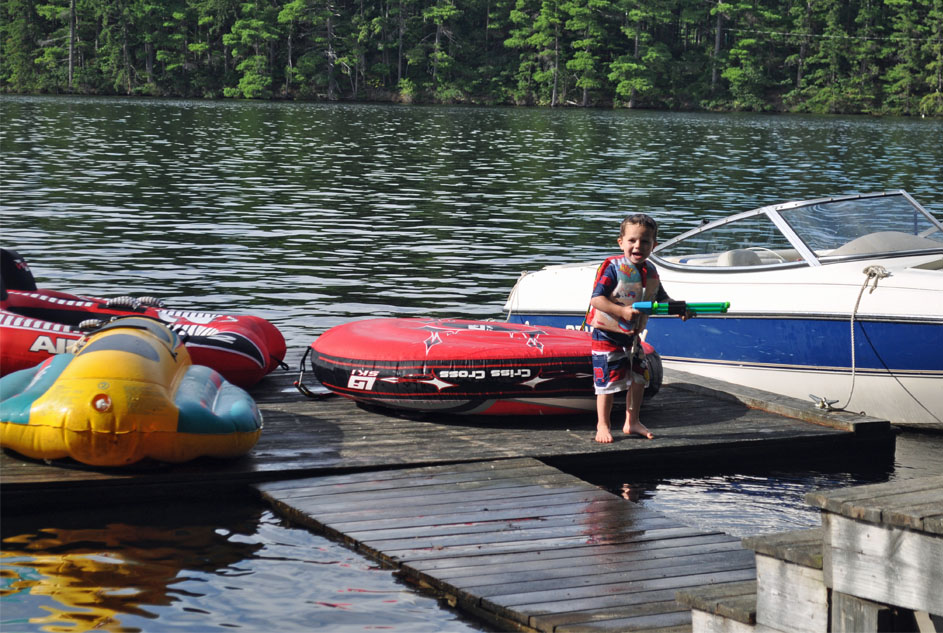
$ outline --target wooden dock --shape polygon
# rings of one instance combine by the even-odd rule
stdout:
[[[793,465],[809,458],[829,463],[844,455],[866,460],[893,459],[894,431],[886,421],[815,409],[812,404],[670,371],[660,394],[643,404],[643,418],[657,437],[652,441],[621,435],[621,411],[614,411],[615,442],[601,445],[594,441],[595,416],[498,418],[400,415],[368,410],[340,397],[309,400],[292,387],[293,372],[269,377],[251,391],[264,415],[262,438],[249,454],[236,460],[202,460],[176,465],[146,463],[125,468],[90,468],[70,462],[42,463],[4,452],[0,458],[3,515],[41,508],[156,501],[255,491],[287,517],[340,540],[397,569],[403,577],[442,594],[454,604],[504,630],[571,632],[606,630],[691,631],[691,607],[675,601],[676,592],[704,584],[739,593],[756,581],[754,554],[728,535],[691,529],[598,488],[565,471],[587,472],[589,468],[673,472],[713,472],[740,464]]]
[[[943,500],[943,475],[901,482],[894,482],[809,494],[806,501],[822,509],[824,582],[831,591],[833,603],[833,630],[863,631],[872,629],[862,626],[863,622],[877,621],[896,606],[913,612],[921,631],[931,630],[920,621],[935,614],[938,619],[935,631],[943,630]],[[839,628],[836,617],[851,625]]]
[[[563,469],[595,467],[648,468],[654,465],[690,468],[700,463],[713,467],[747,461],[792,463],[807,456],[866,455],[877,452],[889,459],[893,456],[893,435],[887,422],[844,413],[824,413],[806,403],[670,371],[660,394],[643,405],[643,419],[657,436],[653,442],[616,433],[616,442],[606,445],[594,442],[594,413],[576,417],[410,417],[366,410],[339,396],[316,401],[303,396],[291,385],[296,373],[282,372],[265,379],[252,390],[265,419],[260,441],[248,455],[234,460],[202,460],[176,465],[146,463],[125,468],[93,468],[67,461],[50,464],[26,459],[5,451],[0,456],[0,489],[4,514],[40,507],[56,507],[242,492],[255,483],[312,476],[477,461],[531,457]]]
[[[691,608],[693,633],[815,633],[828,630],[837,633],[877,633],[881,631],[943,631],[943,497],[943,475],[807,493],[805,501],[822,510],[822,528],[743,538],[743,545],[756,553],[756,582],[739,585],[719,585],[679,591],[677,600]]]
[[[264,484],[257,487],[276,510],[293,521],[340,540],[358,550],[395,568],[405,579],[442,594],[452,604],[504,630],[568,631],[682,631],[690,628],[691,611],[674,600],[679,589],[707,584],[743,583],[756,577],[752,551],[742,548],[739,539],[717,532],[704,532],[682,525],[533,459],[528,458],[314,478]]]

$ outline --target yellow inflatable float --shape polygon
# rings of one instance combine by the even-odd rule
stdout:
[[[134,317],[115,320],[89,336],[78,352],[54,355],[41,364],[0,378],[0,445],[35,459],[71,458],[93,466],[124,466],[147,458],[167,462],[185,462],[201,456],[232,457],[247,453],[258,440],[262,426],[261,415],[253,399],[244,390],[225,381],[215,370],[193,364],[179,336],[156,320]]]

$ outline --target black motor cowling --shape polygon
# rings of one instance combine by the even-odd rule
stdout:
[[[37,291],[35,280],[25,258],[15,251],[0,247],[0,286],[2,286],[4,296],[7,289],[26,291]]]

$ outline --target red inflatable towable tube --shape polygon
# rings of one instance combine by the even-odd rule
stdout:
[[[71,344],[82,337],[82,333],[67,325],[39,320],[0,310],[0,376],[33,367],[53,355],[67,352]]]
[[[330,329],[313,342],[302,361],[303,370],[308,356],[316,378],[329,390],[362,403],[397,409],[484,415],[535,415],[583,413],[596,409],[592,381],[591,341],[589,332],[497,322],[453,319],[407,318],[381,318],[350,322]],[[645,349],[657,358],[651,347]],[[659,363],[658,386],[661,376]]]
[[[165,307],[155,300],[120,297],[112,299],[89,297],[48,290],[25,291],[8,289],[2,303],[3,311],[32,319],[37,323],[44,322],[69,326],[74,329],[84,322],[99,321],[103,324],[115,317],[134,315],[148,317],[158,320],[181,334],[194,364],[205,365],[215,369],[228,381],[241,387],[251,386],[281,364],[287,351],[283,335],[274,325],[262,318],[250,315],[229,315],[187,310],[178,310]],[[48,357],[41,345],[33,345],[29,349],[37,352],[35,365]],[[7,336],[16,341],[4,326],[2,355],[6,358]],[[2,371],[7,374],[7,359],[3,358]],[[17,327],[22,330],[26,325],[21,324]],[[87,329],[96,329],[94,323]],[[47,326],[38,326],[43,331]],[[26,336],[21,331],[19,337]]]
[[[0,375],[38,364],[50,356],[64,351],[68,340],[76,339],[117,317],[142,316],[158,320],[178,332],[185,341],[193,363],[208,366],[217,371],[229,382],[242,387],[251,386],[283,363],[287,347],[283,335],[273,324],[259,317],[247,315],[228,315],[166,308],[159,299],[148,297],[137,298],[126,296],[107,299],[76,295],[38,288],[26,259],[15,251],[0,247],[0,309],[5,313],[0,326]],[[24,317],[18,320],[8,315]]]

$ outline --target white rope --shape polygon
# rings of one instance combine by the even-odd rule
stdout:
[[[869,294],[873,292],[877,287],[879,280],[887,277],[892,274],[882,266],[878,265],[872,265],[865,268],[863,272],[867,276],[858,296],[851,318],[852,373],[852,381],[851,388],[845,406],[847,408],[854,390],[855,382],[855,352],[854,323],[856,315],[864,289],[873,278],[873,282]],[[891,373],[891,375],[901,388],[926,412],[937,422],[943,422],[940,418],[931,411],[916,397],[911,393],[898,377]],[[826,403],[825,408],[832,408]],[[843,410],[844,406],[838,409]],[[819,406],[823,406],[820,401]]]
[[[869,265],[863,271],[866,277],[861,287],[853,310],[851,314],[850,321],[851,361],[851,381],[850,390],[844,406],[835,408],[842,410],[849,405],[854,392],[856,380],[855,325],[855,320],[865,288],[867,288],[869,282],[873,281],[869,294],[873,292],[877,287],[879,280],[890,276],[892,274],[882,266],[878,265]],[[830,404],[825,406],[831,409]]]
[[[851,363],[851,380],[850,390],[844,406],[838,407],[832,407],[838,400],[830,401],[825,398],[812,395],[811,397],[818,400],[816,406],[830,411],[837,411],[844,410],[849,404],[855,388],[856,377],[855,320],[863,293],[869,282],[873,281],[869,294],[875,290],[880,279],[888,277],[891,273],[882,266],[878,265],[869,265],[863,271],[866,277],[860,289],[855,305],[851,314],[850,321]]]
[[[863,272],[867,276],[859,293],[851,319],[852,378],[851,390],[846,401],[845,408],[849,403],[854,390],[855,382],[855,349],[854,326],[855,317],[857,312],[864,289],[873,278],[873,282],[869,294],[873,292],[877,287],[879,280],[890,276],[892,274],[882,266],[878,265],[872,265],[866,267]],[[943,422],[940,418],[931,411],[917,398],[909,391],[899,378],[891,373],[891,375],[902,389],[925,411],[934,419],[938,422]],[[826,409],[830,407],[826,403]]]

